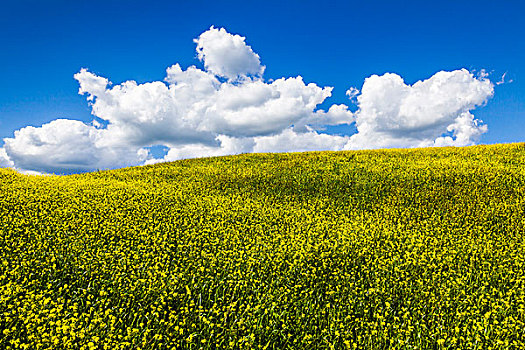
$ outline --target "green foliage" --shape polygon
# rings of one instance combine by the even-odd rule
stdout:
[[[71,176],[26,176],[0,168],[0,349],[58,349],[323,349],[524,349],[525,340],[525,144],[474,147],[287,154],[256,154],[192,160]]]

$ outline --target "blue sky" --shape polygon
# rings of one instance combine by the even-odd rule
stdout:
[[[505,72],[507,81],[513,82],[494,86],[494,94],[485,105],[477,107],[472,113],[489,127],[477,143],[524,142],[525,120],[525,20],[525,5],[519,1],[302,1],[276,2],[228,1],[43,1],[9,0],[0,4],[0,138],[12,137],[15,130],[31,125],[38,127],[58,118],[67,118],[90,123],[93,117],[85,96],[78,95],[79,83],[72,76],[84,68],[117,84],[130,79],[139,83],[164,80],[166,68],[178,62],[183,69],[193,64],[202,69],[203,63],[198,60],[193,39],[213,26],[244,37],[265,67],[264,78],[268,80],[301,75],[306,83],[312,82],[321,87],[333,86],[333,93],[318,107],[327,109],[333,104],[347,104],[352,112],[358,108],[347,99],[346,92],[350,87],[362,88],[364,79],[374,74],[397,73],[408,85],[429,78],[439,71],[452,71],[464,68],[477,75],[483,69],[490,73],[489,78],[495,84]],[[356,128],[351,125],[327,126],[325,133],[352,133]]]

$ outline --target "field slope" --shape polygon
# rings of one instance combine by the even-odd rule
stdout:
[[[281,154],[257,154],[180,161],[171,163],[69,176],[28,176],[0,168],[0,348],[147,349],[198,348],[295,349],[456,349],[524,349],[525,341],[525,143],[461,148]]]

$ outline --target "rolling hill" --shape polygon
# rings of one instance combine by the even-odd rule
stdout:
[[[225,349],[434,349],[457,348],[482,349],[523,349],[525,345],[525,143],[475,147],[244,155],[190,160],[68,176],[30,176],[0,168],[0,348],[56,349]]]

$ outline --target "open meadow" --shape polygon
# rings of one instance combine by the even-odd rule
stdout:
[[[30,176],[0,168],[0,349],[461,349],[524,349],[525,341],[525,143],[474,147],[275,154],[254,154],[191,160],[68,176]]]

